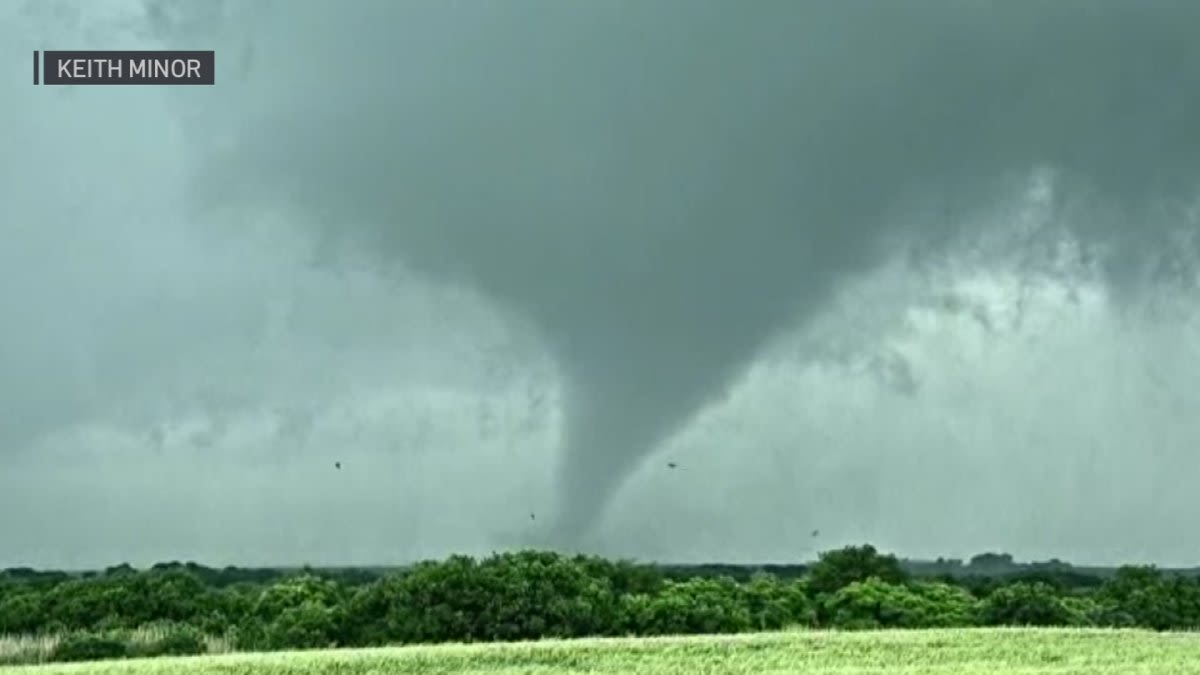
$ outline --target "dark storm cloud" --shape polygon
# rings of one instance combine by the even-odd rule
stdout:
[[[569,530],[586,529],[637,462],[726,386],[771,337],[827,302],[831,288],[898,246],[936,247],[976,207],[1036,167],[1057,169],[1068,196],[1104,209],[1072,221],[1087,240],[1115,242],[1119,255],[1108,260],[1115,279],[1133,279],[1150,256],[1159,256],[1175,213],[1193,194],[1200,163],[1200,45],[1194,38],[1200,7],[1193,2],[778,1],[470,2],[297,2],[227,21],[230,46],[252,44],[255,66],[244,82],[182,96],[212,148],[197,194],[207,208],[284,207],[295,218],[442,280],[470,285],[537,326],[569,382],[561,491]],[[902,388],[914,387],[901,365],[886,367]]]
[[[519,396],[527,385],[555,401],[538,364],[546,359],[471,294],[351,267],[329,268],[302,229],[264,217],[195,221],[182,212],[179,199],[194,167],[199,139],[183,133],[168,89],[152,87],[32,87],[29,76],[29,51],[57,47],[96,49],[168,48],[180,44],[157,41],[149,29],[156,20],[186,31],[204,29],[225,16],[200,4],[154,17],[143,16],[140,0],[22,2],[0,2],[0,41],[21,57],[0,60],[6,91],[0,113],[0,534],[0,565],[85,566],[186,557],[220,562],[369,561],[438,553],[493,533],[507,522],[497,505],[519,498],[539,505],[539,462],[546,415],[528,414],[535,422],[502,438],[526,412]],[[431,472],[475,496],[470,503],[443,497],[424,477]],[[494,412],[500,432],[475,431],[480,408]],[[352,469],[334,483],[327,476],[334,452]],[[505,444],[529,448],[515,459]],[[504,470],[514,478],[483,484]],[[417,520],[424,509],[438,517]]]
[[[1189,541],[1200,436],[1200,305],[1196,291],[1197,218],[1182,215],[1195,175],[1186,114],[1193,106],[1190,4],[1072,3],[399,2],[217,2],[58,0],[0,3],[0,41],[22,57],[0,61],[15,89],[0,117],[0,564],[88,566],[189,558],[212,564],[374,564],[528,543],[581,544],[553,533],[556,490],[568,529],[603,514],[585,546],[601,553],[676,560],[792,560],[863,539],[909,555],[969,555],[985,549],[1082,561],[1194,563]],[[208,88],[30,87],[28,51],[62,47],[218,49],[218,86]]]
[[[208,208],[287,207],[294,217],[442,280],[470,285],[537,326],[567,377],[567,421],[561,487],[567,529],[586,529],[640,459],[725,387],[774,334],[821,308],[838,282],[878,261],[888,247],[936,248],[971,211],[1038,166],[1058,170],[1067,198],[1094,206],[1101,216],[1070,220],[1086,241],[1116,243],[1118,254],[1107,260],[1114,279],[1128,280],[1162,249],[1200,170],[1200,41],[1200,4],[1192,2],[772,1],[747,3],[676,0],[609,2],[296,2],[225,19],[229,53],[253,45],[254,67],[244,83],[223,85],[220,98],[183,91],[199,132],[214,140],[198,195]],[[875,366],[907,391],[917,385],[898,362]]]

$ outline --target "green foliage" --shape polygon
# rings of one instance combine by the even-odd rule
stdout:
[[[131,644],[129,651],[131,656],[144,657],[199,655],[208,652],[204,634],[196,628],[185,625],[167,625],[161,626],[161,635],[143,644]]]
[[[215,591],[204,586],[196,577],[182,571],[136,573],[123,568],[111,568],[105,575],[90,579],[73,579],[57,584],[41,595],[38,613],[49,616],[76,630],[99,630],[131,629],[155,621],[187,622],[212,608],[216,605]],[[9,622],[5,611],[0,607],[0,622]]]
[[[809,570],[809,585],[813,594],[828,594],[833,593],[853,583],[864,581],[873,577],[890,584],[900,584],[907,581],[908,577],[895,555],[881,554],[871,545],[845,547],[838,550],[824,552],[819,555],[819,561]]]
[[[650,565],[536,551],[497,554],[483,559],[456,556],[380,576],[308,571],[263,576],[253,571],[218,572],[187,563],[167,563],[142,572],[123,565],[87,577],[19,570],[0,573],[0,634],[44,635],[43,645],[60,644],[55,658],[70,659],[202,654],[211,639],[244,650],[298,649],[455,641],[460,642],[638,634],[732,633],[800,626],[846,629],[952,627],[976,625],[1125,626],[1162,630],[1200,627],[1200,582],[1147,567],[1125,567],[1098,587],[1060,563],[1047,563],[1020,576],[960,577],[946,574],[937,581],[912,581],[899,561],[867,545],[827,552],[799,578],[756,572],[730,577],[717,574],[723,566],[677,567],[664,571]],[[780,566],[792,576],[800,566]]]
[[[895,556],[881,554],[872,545],[850,546],[840,549],[821,553],[817,562],[811,567],[807,580],[809,591],[815,600],[815,616],[817,625],[831,625],[836,621],[831,613],[835,611],[831,596],[853,584],[875,579],[888,584],[901,585],[909,579]],[[855,623],[843,617],[842,622]]]
[[[633,595],[625,607],[630,632],[645,635],[712,633],[735,633],[749,630],[753,625],[751,606],[746,600],[744,590],[732,579],[718,579],[701,578],[678,582],[667,582],[662,591],[654,595]]]
[[[424,562],[402,576],[382,583],[379,591],[386,599],[365,602],[383,607],[384,635],[390,640],[407,642],[499,640],[519,640],[550,636],[567,637],[612,633],[617,623],[618,603],[610,579],[588,575],[583,565],[554,553],[528,551],[495,555],[480,562],[464,556],[455,556],[443,562]]]
[[[981,604],[979,614],[980,623],[984,625],[1041,626],[1068,626],[1085,624],[1086,617],[1079,616],[1053,587],[1043,582],[1018,582],[995,589]]]
[[[51,651],[50,660],[57,662],[90,661],[107,659],[124,658],[130,653],[126,641],[113,636],[82,632],[67,635]]]
[[[581,556],[574,557],[574,562],[582,567],[586,574],[594,578],[605,578],[609,580],[614,593],[620,595],[658,592],[664,584],[664,573],[654,565],[640,564],[625,560],[613,561],[594,556]]]
[[[782,628],[791,625],[812,625],[816,619],[815,610],[809,597],[807,583],[798,580],[784,581],[763,572],[754,575],[744,587],[743,597],[748,609],[752,630],[770,630]]]
[[[298,605],[286,607],[266,625],[262,647],[269,649],[301,649],[337,646],[336,636],[337,624],[335,610],[315,599],[310,598],[302,601]]]
[[[891,583],[872,577],[864,581],[854,582],[823,599],[824,614],[829,617],[828,625],[844,629],[914,628],[963,626],[970,625],[975,601],[966,591],[940,583],[930,583],[910,585]]]
[[[1114,625],[1106,622],[1105,618],[1108,608],[1102,600],[1094,592],[1085,591],[1077,593],[1062,595],[1062,602],[1073,618],[1072,626],[1096,626],[1115,627]]]
[[[46,624],[51,620],[45,608],[45,594],[34,587],[10,587],[0,598],[0,634],[31,634],[43,630]]]
[[[1200,584],[1196,580],[1177,577],[1167,578],[1156,568],[1149,566],[1126,566],[1119,569],[1116,575],[1101,587],[1098,596],[1105,606],[1098,622],[1104,625],[1123,626],[1133,626],[1158,630],[1200,628]]]
[[[343,608],[345,590],[332,580],[303,572],[280,580],[260,589],[233,587],[227,591],[228,598],[222,610],[240,618],[228,634],[240,649],[300,649],[325,647],[341,643]]]

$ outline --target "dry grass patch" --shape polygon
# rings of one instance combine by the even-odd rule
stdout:
[[[30,665],[48,663],[54,650],[65,637],[59,634],[46,634],[44,635],[0,635],[0,666]],[[168,627],[152,626],[133,630],[120,632],[120,636],[132,647],[143,647],[159,642],[171,632]],[[225,654],[233,651],[233,647],[228,640],[222,637],[204,636],[207,654]]]

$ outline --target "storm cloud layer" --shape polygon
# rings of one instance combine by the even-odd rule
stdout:
[[[202,415],[249,428],[245,411],[274,406],[277,432],[240,440],[286,455],[288,433],[343,408],[363,412],[360,390],[459,388],[440,405],[455,411],[488,392],[513,400],[561,402],[562,425],[506,436],[553,451],[508,461],[511,491],[552,462],[556,545],[578,546],[593,534],[625,554],[730,558],[734,530],[756,531],[743,549],[788,556],[789,527],[732,516],[723,528],[664,543],[666,527],[603,526],[606,509],[634,513],[623,522],[707,523],[761,497],[759,512],[840,523],[822,530],[920,548],[897,533],[933,519],[971,545],[1019,540],[1035,551],[1061,543],[1096,559],[1117,551],[1184,556],[1166,543],[1107,548],[1105,524],[1197,508],[1158,483],[1200,438],[1186,383],[1196,370],[1196,180],[1200,175],[1200,49],[1192,35],[1200,7],[1186,2],[707,2],[332,2],[285,2],[111,4],[111,18],[88,4],[19,10],[26,25],[97,48],[155,45],[218,49],[217,87],[137,92],[36,91],[15,115],[37,146],[54,184],[7,164],[5,228],[10,230],[8,312],[13,327],[4,338],[5,403],[18,412],[3,433],[13,449],[87,423],[150,431]],[[986,515],[958,523],[944,505],[976,497],[994,515],[1025,489],[1038,510],[982,536]],[[640,474],[652,453],[694,450],[670,486]],[[941,488],[945,504],[912,506],[910,522],[885,525],[917,497],[896,487],[916,477]],[[1126,478],[1134,515],[1102,510],[1100,484]],[[493,348],[474,361],[445,345],[458,339]],[[398,473],[415,473],[411,452],[388,440]],[[535,373],[546,393],[526,394],[522,373]],[[1057,512],[1061,530],[1032,524]],[[478,375],[501,362],[507,379]],[[614,506],[617,493],[651,485]],[[346,515],[385,507],[345,505]],[[124,170],[102,176],[121,157]]]
[[[372,247],[435,276],[474,286],[539,327],[569,383],[562,493],[569,531],[585,530],[638,461],[705,403],[715,399],[770,337],[823,305],[837,281],[879,259],[883,234],[916,225],[926,246],[949,235],[961,208],[940,215],[951,223],[888,211],[914,199],[975,205],[999,184],[1041,166],[1053,167],[1120,214],[1113,221],[1076,222],[1089,242],[1127,233],[1131,222],[1140,223],[1139,241],[1160,235],[1149,205],[1182,206],[1195,195],[1200,139],[1192,114],[1200,101],[1200,53],[1187,28],[1200,12],[1188,5],[921,2],[917,3],[763,2],[748,10],[728,2],[363,3],[350,13],[331,3],[287,7],[254,39],[255,71],[235,103],[221,101],[231,122],[215,127],[233,134],[229,148],[214,154],[202,196],[225,207],[233,200],[293,207],[295,216],[335,230],[363,232]],[[320,26],[319,36],[295,47],[302,26]]]

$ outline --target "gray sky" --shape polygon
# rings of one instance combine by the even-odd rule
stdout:
[[[1196,563],[1186,533],[1198,512],[1200,337],[1196,180],[1200,173],[1200,48],[1191,34],[1200,6],[1189,2],[780,1],[612,0],[177,2],[0,0],[0,43],[10,45],[0,140],[0,411],[0,565],[83,566],[188,558],[211,564],[383,563],[535,543],[644,558],[735,561],[808,559],[816,550],[865,540],[910,556],[967,555],[987,549],[1088,562]],[[53,49],[216,48],[217,86],[190,88],[29,88],[28,51]]]

